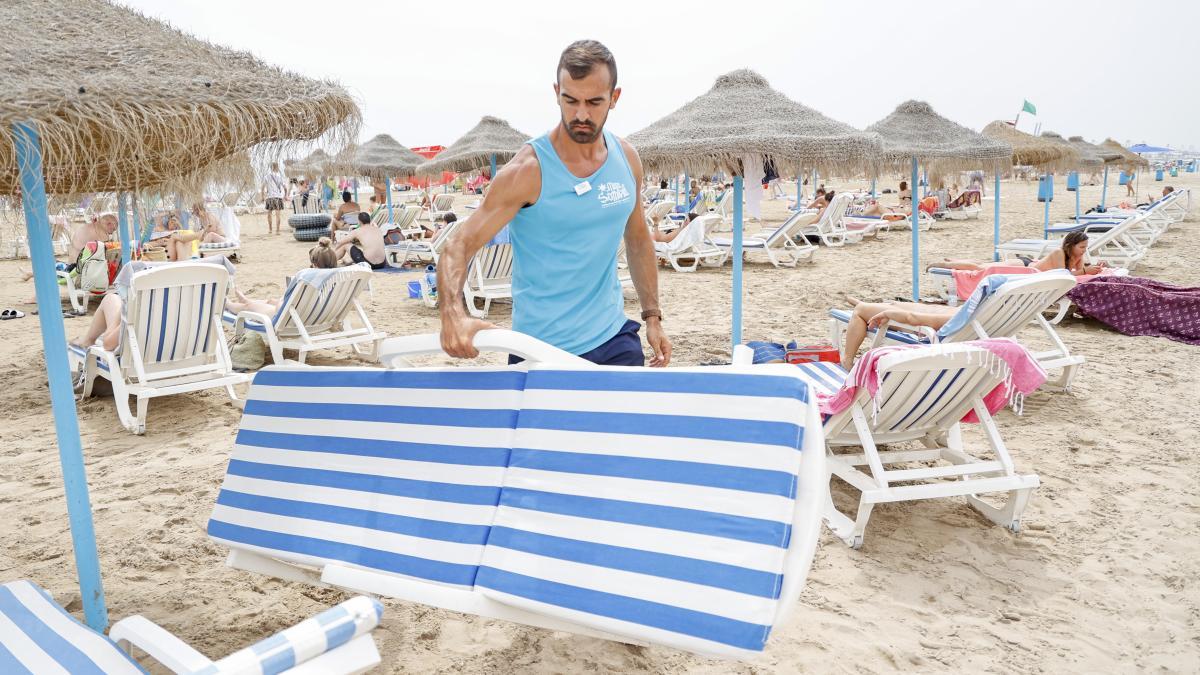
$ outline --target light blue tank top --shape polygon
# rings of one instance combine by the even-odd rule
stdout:
[[[537,154],[541,172],[541,191],[535,204],[521,209],[508,226],[514,253],[513,283],[513,330],[530,335],[575,355],[588,352],[616,335],[626,320],[622,293],[617,274],[617,254],[628,220],[639,200],[633,175],[618,139],[606,130],[602,133],[608,149],[607,159],[595,174],[583,178],[572,175],[557,155],[547,134],[528,142]],[[591,189],[577,195],[576,186],[586,181]]]

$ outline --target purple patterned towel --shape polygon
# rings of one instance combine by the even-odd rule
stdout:
[[[1126,335],[1158,336],[1189,344],[1200,345],[1200,287],[1181,287],[1147,278],[1128,276],[1101,276],[1073,288],[1067,295],[1084,315],[1097,319]]]

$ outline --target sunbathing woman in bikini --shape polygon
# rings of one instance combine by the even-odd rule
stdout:
[[[1085,264],[1084,259],[1088,242],[1088,235],[1082,231],[1072,231],[1065,236],[1060,247],[1039,260],[1035,261],[1028,256],[1019,256],[1014,260],[983,263],[960,259],[946,259],[932,266],[954,269],[979,271],[1002,267],[1029,267],[1039,271],[1047,271],[1057,269],[1066,269],[1076,276],[1097,274],[1108,266],[1103,262],[1093,266]]]

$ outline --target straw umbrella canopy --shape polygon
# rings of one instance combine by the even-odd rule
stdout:
[[[1068,142],[1079,151],[1081,156],[1093,158],[1104,164],[1113,164],[1117,162],[1121,159],[1120,153],[1114,151],[1085,141],[1082,136],[1072,136],[1068,138]]]
[[[878,135],[857,130],[792,100],[770,87],[768,81],[758,73],[744,69],[719,76],[710,90],[626,139],[637,149],[644,166],[662,173],[686,171],[699,174],[712,169],[726,170],[734,175],[734,229],[732,245],[733,275],[732,312],[732,340],[735,351],[741,343],[742,262],[743,252],[742,191],[745,162],[757,162],[760,166],[771,160],[779,166],[811,167],[875,171],[880,160],[881,144]]]
[[[398,142],[388,134],[379,134],[364,144],[356,147],[342,163],[356,174],[380,180],[398,176],[415,176],[416,168],[427,160]]]
[[[423,162],[417,169],[418,174],[427,176],[440,174],[444,171],[465,172],[481,169],[493,162],[504,163],[510,160],[531,137],[513,128],[506,120],[490,116],[484,116],[477,125],[433,158]]]
[[[1072,166],[1076,160],[1077,153],[1074,149],[1018,130],[1010,123],[998,120],[987,125],[982,131],[983,136],[1006,143],[1011,147],[1013,152],[1012,163],[1018,165],[1032,166],[1041,169],[1051,171]]]
[[[323,174],[328,173],[335,161],[324,149],[317,149],[302,159],[293,161],[287,164],[288,169],[305,175],[311,178],[315,178]]]
[[[1056,144],[1060,146],[1074,151],[1075,157],[1069,166],[1073,169],[1079,169],[1094,170],[1102,166],[1104,162],[1099,156],[1093,153],[1083,155],[1082,148],[1073,144],[1056,132],[1050,131],[1044,131],[1039,135],[1043,139]]]
[[[715,169],[741,175],[741,161],[748,156],[774,160],[777,164],[824,169],[874,172],[878,168],[882,147],[879,137],[830,118],[789,98],[771,87],[766,79],[754,71],[742,69],[720,76],[709,91],[647,127],[627,137],[648,169],[663,173],[702,173]]]
[[[929,173],[942,174],[981,168],[993,168],[998,171],[1010,167],[1013,150],[1008,143],[984,136],[937,114],[927,102],[911,100],[901,104],[887,117],[867,127],[867,131],[877,132],[882,137],[884,162],[893,168],[906,167],[914,156]]]
[[[1149,163],[1146,159],[1130,151],[1112,138],[1108,138],[1099,146],[1117,153],[1121,158],[1114,163],[1126,169],[1134,169],[1148,167]]]
[[[322,137],[341,143],[357,130],[361,112],[349,94],[337,84],[304,78],[270,66],[248,54],[210,44],[124,8],[99,0],[9,0],[0,14],[0,29],[7,38],[0,44],[0,76],[7,83],[0,94],[0,121],[32,121],[41,139],[47,192],[58,194],[129,189],[165,183],[178,175],[191,173],[206,164],[242,151],[276,152],[295,141]],[[7,124],[0,142],[0,192],[13,193],[19,184],[13,144]]]
[[[0,193],[21,193],[30,245],[48,379],[85,616],[90,626],[103,631],[107,620],[71,382],[58,288],[55,280],[46,195],[131,189],[166,184],[218,161],[247,151],[265,154],[278,151],[297,141],[347,139],[356,133],[361,113],[347,92],[336,84],[306,79],[269,66],[247,54],[212,45],[136,13],[101,0],[7,0],[0,15],[0,74],[6,83],[0,95]]]

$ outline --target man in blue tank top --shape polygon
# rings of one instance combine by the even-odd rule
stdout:
[[[472,343],[477,331],[495,326],[466,314],[462,291],[472,257],[507,224],[514,253],[513,288],[513,329],[602,365],[645,366],[638,323],[627,319],[617,267],[619,246],[624,241],[629,268],[642,309],[647,341],[654,353],[650,366],[667,366],[672,346],[661,326],[662,316],[658,299],[656,255],[639,199],[643,170],[635,148],[604,129],[608,113],[620,98],[615,60],[606,46],[586,39],[569,45],[560,56],[555,87],[562,122],[546,134],[529,142],[498,173],[476,212],[460,226],[440,256],[438,273],[443,349],[453,357],[472,358],[478,354]]]

